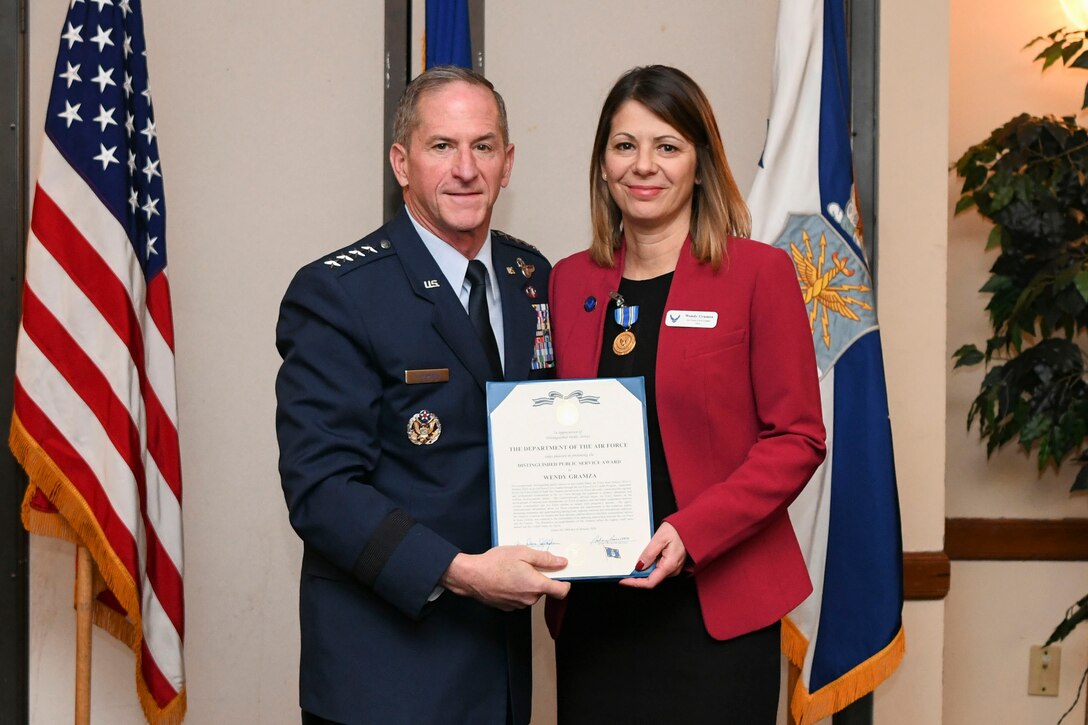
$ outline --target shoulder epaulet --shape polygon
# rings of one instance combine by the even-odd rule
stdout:
[[[501,240],[523,248],[531,251],[541,256],[542,254],[539,249],[533,245],[497,229],[492,229],[492,234]]]
[[[320,260],[321,265],[331,270],[341,272],[359,266],[364,263],[393,254],[392,244],[388,238],[371,235],[353,244],[336,251]]]

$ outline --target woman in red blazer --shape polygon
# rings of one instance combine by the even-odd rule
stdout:
[[[633,69],[621,77],[604,102],[594,144],[591,169],[592,247],[558,263],[551,274],[552,325],[560,378],[646,376],[655,532],[637,567],[657,566],[647,578],[575,583],[566,602],[549,602],[549,624],[556,639],[559,722],[775,723],[779,688],[779,620],[812,591],[787,510],[822,460],[825,450],[818,381],[811,332],[795,269],[784,251],[746,239],[751,219],[728,167],[714,115],[702,90],[683,72],[660,65]]]

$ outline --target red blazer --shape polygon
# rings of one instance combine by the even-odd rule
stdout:
[[[689,238],[679,256],[665,311],[715,311],[719,315],[714,328],[669,327],[662,320],[656,364],[657,410],[669,472],[679,511],[667,518],[680,534],[692,564],[705,625],[710,635],[721,641],[773,624],[798,605],[813,589],[786,509],[825,457],[825,435],[812,337],[794,266],[784,251],[748,239],[729,238],[727,257],[718,272],[694,259]],[[554,267],[550,281],[551,318],[558,374],[562,378],[596,378],[609,292],[618,289],[625,253],[620,249],[614,269],[598,267],[585,251],[564,259]],[[557,635],[563,608],[550,601],[549,623]],[[597,304],[587,311],[589,297]]]

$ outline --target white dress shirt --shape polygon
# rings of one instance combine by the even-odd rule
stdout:
[[[425,228],[408,212],[408,216],[424,244],[439,267],[452,290],[454,290],[467,314],[470,289],[471,285],[466,278],[467,269],[470,260],[446,242]],[[491,254],[492,243],[489,229],[484,242],[475,259],[483,263],[488,273],[486,296],[491,324],[496,341],[501,363],[505,366],[504,336],[501,297]]]

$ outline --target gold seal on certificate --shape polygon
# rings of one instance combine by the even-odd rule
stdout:
[[[634,571],[638,558],[652,534],[652,522],[644,383],[640,378],[487,383],[491,461],[491,491],[494,545],[525,545],[564,556],[570,562],[564,570],[546,574],[556,579],[613,578],[645,575]]]

